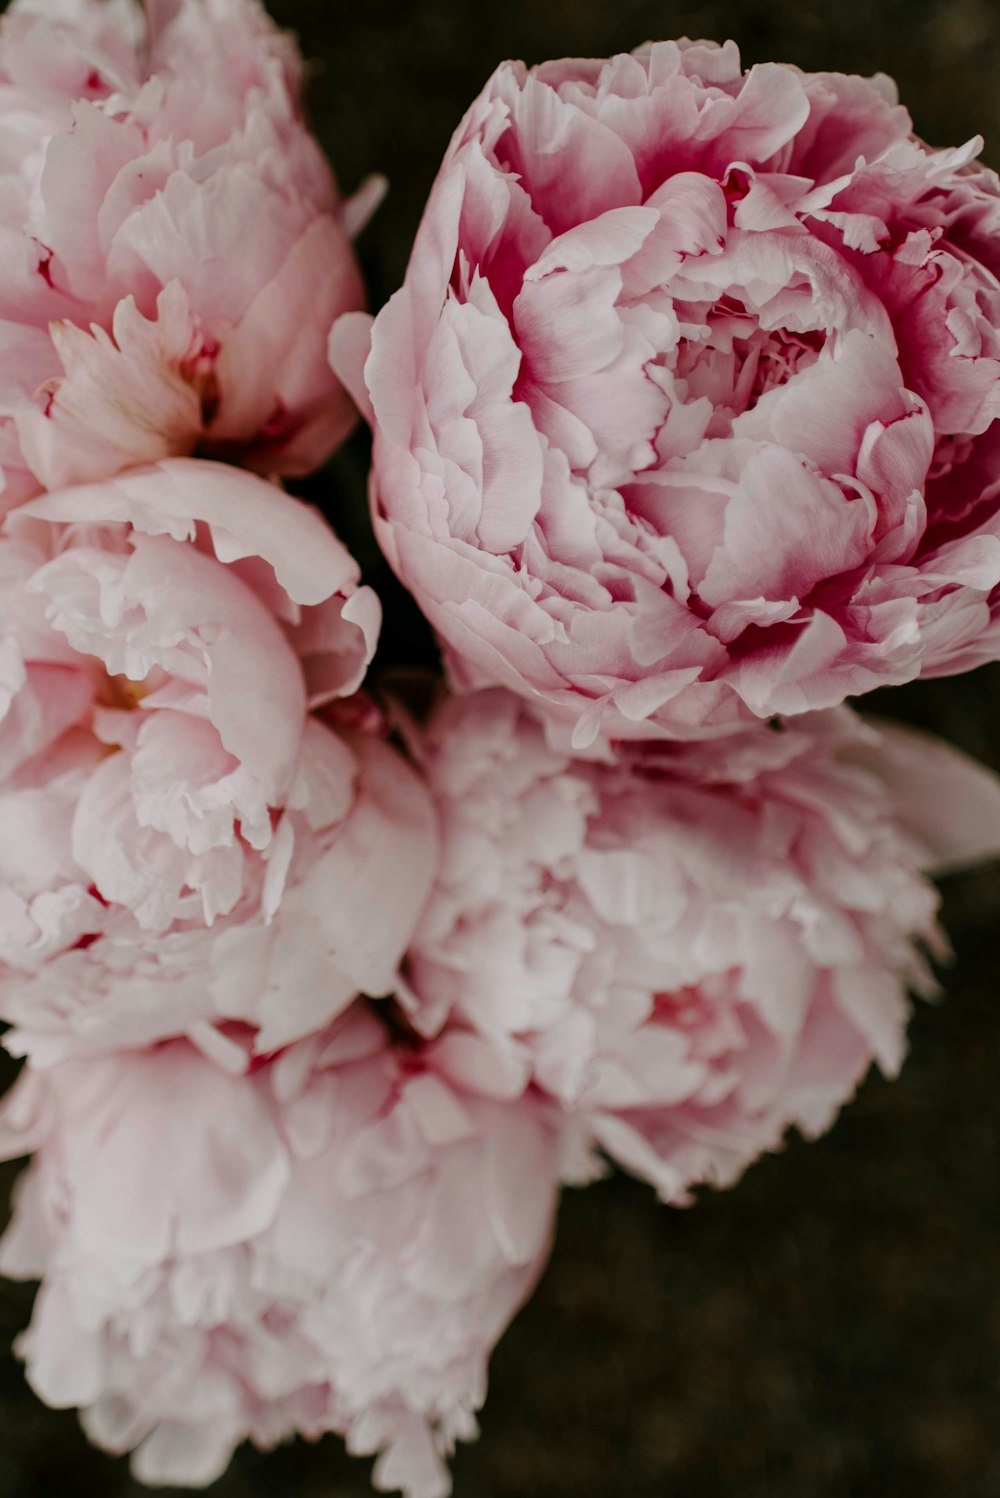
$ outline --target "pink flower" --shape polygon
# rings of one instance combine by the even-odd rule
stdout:
[[[460,688],[502,684],[530,698],[579,752],[596,740],[704,735],[747,719],[828,707],[874,686],[965,669],[1000,654],[994,593],[1000,583],[1000,283],[1000,191],[995,177],[973,164],[979,141],[957,151],[932,151],[916,140],[890,83],[764,64],[742,74],[736,47],[667,42],[610,60],[501,65],[457,130],[428,204],[404,285],[370,330],[348,316],[334,331],[331,356],[368,404],[375,431],[374,514],[383,549],[444,640]]]
[[[400,996],[414,1025],[438,1040],[437,1062],[449,1075],[513,1093],[530,1081],[552,1097],[608,1155],[652,1182],[666,1201],[683,1200],[695,1183],[730,1184],[760,1152],[776,1148],[791,1124],[811,1136],[825,1130],[874,1060],[891,1075],[903,1059],[908,987],[924,993],[933,983],[919,948],[942,952],[937,895],[923,870],[994,854],[1000,849],[1000,782],[949,748],[900,728],[866,728],[846,708],[806,717],[778,732],[755,727],[732,757],[670,744],[633,750],[612,766],[573,762],[554,750],[516,697],[497,691],[448,700],[436,711],[420,747],[442,820],[442,869],[407,958]]]
[[[97,484],[43,496],[8,516],[0,540],[0,1012],[21,1027],[12,1045],[53,1059],[80,1048],[135,1043],[239,1019],[260,1027],[267,1049],[327,1024],[359,990],[388,992],[434,869],[434,831],[428,797],[400,757],[367,733],[310,718],[308,712],[350,695],[361,682],[378,634],[379,602],[358,580],[357,565],[316,513],[257,477],[217,464],[177,458]]]
[[[147,1051],[26,1072],[4,1105],[2,1150],[8,1157],[38,1150],[18,1193],[14,1222],[3,1242],[0,1265],[8,1276],[43,1279],[31,1326],[19,1343],[33,1388],[50,1405],[80,1407],[88,1436],[114,1453],[134,1449],[133,1471],[150,1484],[203,1486],[219,1476],[242,1439],[266,1448],[295,1434],[341,1433],[354,1453],[379,1453],[375,1485],[417,1498],[443,1498],[451,1489],[442,1458],[457,1440],[474,1437],[491,1348],[532,1287],[547,1254],[556,1196],[555,1139],[531,1102],[514,1106],[475,1097],[440,1077],[418,1050],[392,1050],[378,1021],[362,1007],[333,1031],[291,1048],[245,1077],[231,1078],[182,1041]]]
[[[0,240],[5,258],[0,313],[4,373],[0,386],[0,446],[5,508],[36,491],[103,477],[126,466],[199,449],[266,471],[297,475],[318,466],[353,423],[352,407],[326,361],[326,336],[336,314],[363,305],[363,291],[347,235],[366,205],[341,207],[324,158],[303,124],[299,103],[301,63],[293,41],[275,28],[255,0],[67,0],[55,7],[45,0],[19,0],[0,22]]]

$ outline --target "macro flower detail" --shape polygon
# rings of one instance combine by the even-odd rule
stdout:
[[[759,1153],[776,1148],[792,1124],[810,1136],[825,1131],[873,1062],[892,1075],[904,1057],[908,989],[927,994],[934,986],[924,954],[947,950],[936,917],[939,899],[924,870],[976,860],[1000,847],[1000,788],[992,776],[944,745],[897,728],[870,729],[845,708],[802,718],[778,733],[757,728],[734,754],[668,745],[637,747],[611,766],[574,762],[552,748],[518,698],[498,690],[443,701],[418,744],[442,823],[442,867],[405,963],[400,998],[413,1025],[437,1041],[449,1073],[534,1083],[615,1160],[652,1182],[666,1201],[684,1200],[696,1184],[730,1185]]]
[[[1000,526],[995,483],[1000,405],[1000,195],[995,177],[975,163],[979,143],[935,152],[918,141],[890,83],[766,64],[742,73],[736,47],[666,42],[608,60],[501,65],[456,132],[430,198],[403,287],[376,319],[369,339],[350,315],[333,330],[332,356],[374,423],[373,513],[383,550],[442,638],[457,687],[506,686],[529,698],[576,752],[610,740],[705,736],[756,718],[827,708],[876,686],[963,670],[999,655],[994,593],[1000,583]]]
[[[314,71],[257,0],[13,0],[0,6],[0,746],[0,1161],[25,1160],[0,1231],[0,1276],[38,1283],[30,1323],[12,1346],[34,1391],[149,1487],[326,1491],[332,1435],[402,1498],[450,1498],[455,1447],[476,1438],[494,1351],[548,1264],[563,1190],[625,1172],[566,1213],[569,1240],[546,1276],[538,1320],[495,1359],[497,1442],[478,1467],[489,1490],[588,1495],[703,1488],[704,1464],[762,1492],[777,1449],[803,1492],[885,1466],[886,1435],[904,1470],[973,1480],[989,1444],[944,1370],[977,1363],[956,1335],[924,1389],[910,1382],[865,1425],[851,1401],[880,1305],[911,1310],[917,1372],[931,1322],[956,1310],[936,1228],[952,1184],[985,1181],[990,880],[936,887],[937,877],[1000,856],[1000,776],[893,714],[931,725],[996,763],[980,683],[869,695],[886,720],[854,710],[862,694],[1000,661],[1000,179],[980,163],[981,140],[942,150],[921,141],[890,80],[743,63],[733,42],[661,41],[612,58],[500,64],[457,127],[432,186],[399,291],[382,304],[424,169],[418,136],[441,151],[441,27],[387,40],[375,21],[288,0],[321,57]],[[771,1162],[745,1222],[656,1215],[733,1185],[759,1156],[826,1131],[872,1071],[897,1076],[914,1014],[912,1077],[894,1094],[872,1077],[838,1153]],[[78,1454],[39,1410],[8,1441],[3,1491],[75,1490]],[[344,200],[318,142],[341,142],[352,175],[375,146],[403,181],[371,247],[373,318],[353,245],[386,185],[374,174]],[[942,898],[965,947],[953,1017],[929,1066],[930,1005],[949,954]],[[794,1387],[816,1344],[845,1378],[833,1433]],[[906,1233],[923,1212],[930,1251],[901,1284],[906,1235],[868,1232],[887,1175]],[[839,1296],[805,1294],[810,1243],[822,1283],[865,1284],[842,1348],[828,1340]],[[984,28],[916,17],[919,34],[966,66]],[[882,1127],[893,1108],[918,1167],[877,1177]],[[750,1445],[715,1436],[756,1380]],[[566,50],[594,33],[598,7],[565,7]],[[256,1454],[299,1438],[321,1444],[261,1467]],[[963,1289],[979,1333],[989,1274]],[[785,1322],[812,1298],[789,1357]],[[756,1426],[777,1411],[777,1444]]]
[[[135,1475],[152,1484],[204,1486],[222,1474],[237,1444],[248,1438],[266,1449],[298,1432],[312,1438],[337,1431],[358,1454],[379,1454],[374,1482],[416,1498],[443,1498],[451,1489],[443,1459],[457,1440],[473,1436],[492,1346],[531,1289],[547,1256],[556,1196],[556,1137],[538,1112],[472,1096],[439,1076],[417,1049],[395,1050],[375,1017],[360,1007],[334,1028],[259,1064],[251,1077],[231,1077],[185,1042],[28,1073],[4,1102],[1,1147],[6,1156],[37,1152],[18,1192],[15,1216],[0,1251],[5,1274],[43,1280],[31,1326],[19,1344],[33,1386],[49,1404],[79,1407],[89,1437],[114,1453],[132,1450]]]
[[[37,491],[104,477],[132,464],[198,451],[233,458],[266,473],[300,474],[318,466],[352,425],[354,409],[325,359],[326,334],[336,315],[364,303],[348,233],[365,203],[341,204],[324,158],[304,125],[299,106],[301,63],[293,41],[277,31],[255,0],[153,0],[71,0],[54,14],[45,0],[19,0],[0,21],[0,230],[6,260],[0,302],[5,357],[0,392],[0,452],[4,508]]]

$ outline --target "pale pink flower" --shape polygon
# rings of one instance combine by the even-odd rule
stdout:
[[[975,165],[978,140],[957,151],[932,151],[916,140],[889,80],[810,74],[771,63],[742,72],[736,47],[672,41],[608,60],[501,65],[459,127],[434,186],[403,286],[371,328],[348,316],[334,330],[331,356],[368,406],[376,437],[372,500],[382,548],[441,636],[460,688],[502,684],[530,698],[578,751],[597,740],[704,734],[748,718],[826,708],[874,686],[965,669],[1000,654],[994,593],[1000,583],[1000,334],[1000,191],[995,177]]]
[[[113,1453],[134,1450],[133,1470],[148,1483],[203,1486],[219,1476],[244,1438],[266,1448],[295,1434],[341,1433],[354,1453],[377,1453],[375,1486],[417,1498],[443,1498],[451,1489],[443,1459],[456,1440],[474,1437],[491,1348],[532,1288],[547,1255],[556,1198],[556,1139],[534,1104],[485,1100],[442,1078],[419,1048],[391,1048],[380,1023],[362,1006],[336,1028],[257,1066],[252,1076],[230,1077],[185,1043],[25,1073],[3,1106],[2,1149],[9,1158],[35,1149],[0,1256],[3,1273],[43,1280],[32,1322],[19,1344],[33,1388],[50,1405],[80,1407],[87,1435]]]
[[[0,305],[3,375],[0,381],[0,455],[4,508],[35,491],[95,479],[133,464],[200,449],[269,472],[299,474],[319,465],[352,424],[352,406],[326,362],[326,337],[336,314],[363,305],[363,289],[347,235],[365,204],[341,206],[326,163],[299,112],[301,62],[292,38],[278,32],[254,0],[83,0],[18,0],[0,21],[0,241],[4,258]]]
[[[497,690],[445,701],[418,742],[441,821],[442,867],[404,966],[400,997],[413,1024],[437,1040],[437,1062],[450,1075],[515,1093],[531,1080],[610,1156],[654,1183],[664,1200],[683,1200],[695,1183],[730,1184],[760,1152],[776,1148],[790,1125],[812,1136],[827,1128],[873,1062],[893,1075],[904,1053],[908,988],[925,994],[933,983],[921,949],[941,953],[937,895],[924,870],[1000,852],[1000,781],[955,751],[903,729],[866,727],[846,708],[805,716],[781,730],[754,729],[732,757],[671,745],[636,747],[611,766],[570,760],[552,748],[518,698]]]
[[[379,602],[358,580],[358,566],[316,512],[262,480],[232,467],[179,458],[97,484],[42,496],[7,517],[0,539],[0,1010],[21,1028],[11,1044],[51,1059],[82,1047],[137,1043],[238,1018],[261,1028],[266,1049],[327,1023],[359,991],[386,993],[434,869],[434,828],[427,796],[400,756],[349,720],[343,731],[308,714],[356,692],[379,633]]]

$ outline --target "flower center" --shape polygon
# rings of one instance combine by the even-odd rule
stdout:
[[[156,668],[141,680],[134,680],[122,674],[110,675],[105,673],[97,695],[102,706],[115,709],[129,711],[137,709],[144,699],[164,685],[169,678],[161,669]]]
[[[785,383],[817,360],[827,338],[823,330],[791,331],[783,328],[765,329],[736,298],[725,296],[699,318],[694,308],[692,321],[701,321],[703,337],[684,339],[679,347],[674,367],[676,375],[686,382],[689,401],[706,397],[712,404],[714,413],[707,434],[712,437],[728,436],[733,419],[754,407],[767,391]]]

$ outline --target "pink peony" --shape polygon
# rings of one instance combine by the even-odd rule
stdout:
[[[4,256],[0,311],[4,374],[0,384],[0,454],[5,508],[36,491],[103,477],[126,466],[199,449],[266,471],[298,475],[319,465],[352,424],[352,407],[326,361],[326,337],[335,315],[363,304],[363,292],[347,234],[364,205],[342,208],[322,154],[304,126],[299,105],[301,63],[293,41],[277,31],[254,0],[61,0],[18,0],[0,21],[0,241]]]
[[[434,870],[434,831],[427,796],[399,755],[349,722],[344,732],[307,714],[356,691],[375,646],[380,613],[353,560],[315,512],[256,477],[222,465],[178,459],[31,501],[9,516],[0,537],[0,1013],[21,1028],[10,1044],[51,1061],[82,1047],[135,1044],[236,1019],[261,1027],[265,1049],[326,1024],[358,991],[387,992]]]
[[[88,1436],[114,1453],[133,1449],[136,1477],[154,1484],[203,1486],[219,1476],[242,1439],[266,1448],[295,1434],[341,1433],[355,1453],[379,1453],[375,1484],[417,1498],[441,1498],[451,1490],[442,1458],[458,1439],[474,1437],[490,1350],[532,1287],[547,1254],[556,1196],[555,1140],[531,1103],[513,1106],[472,1096],[442,1078],[420,1051],[392,1049],[374,1016],[360,1008],[335,1030],[287,1050],[245,1077],[231,1078],[183,1042],[107,1059],[69,1062],[46,1072],[26,1071],[4,1105],[2,1148],[7,1158],[37,1149],[0,1254],[0,1267],[11,1277],[43,1279],[31,1326],[19,1344],[34,1390],[51,1405],[80,1407]]]
[[[438,1063],[450,1075],[513,1091],[530,1080],[559,1103],[611,1157],[654,1183],[664,1200],[682,1200],[696,1183],[730,1184],[760,1152],[776,1148],[791,1124],[812,1136],[827,1128],[874,1060],[891,1075],[903,1058],[908,987],[926,993],[932,981],[920,948],[941,952],[936,893],[923,871],[1000,851],[1000,781],[951,750],[901,728],[868,729],[845,708],[808,716],[778,732],[756,728],[731,761],[698,748],[664,745],[628,751],[615,766],[573,762],[554,750],[518,698],[497,690],[444,702],[419,746],[441,817],[442,870],[409,952],[400,996],[413,1023],[428,1036],[440,1033]]]
[[[1000,584],[1000,186],[974,159],[981,143],[935,152],[916,140],[891,83],[765,64],[742,74],[735,46],[664,42],[613,60],[501,65],[457,130],[424,216],[403,288],[393,299],[367,334],[350,316],[334,330],[331,355],[368,405],[375,432],[374,513],[383,549],[444,640],[460,688],[502,684],[532,699],[578,751],[599,738],[679,737],[723,729],[743,719],[825,708],[877,685],[954,672],[1000,656],[995,592]]]

